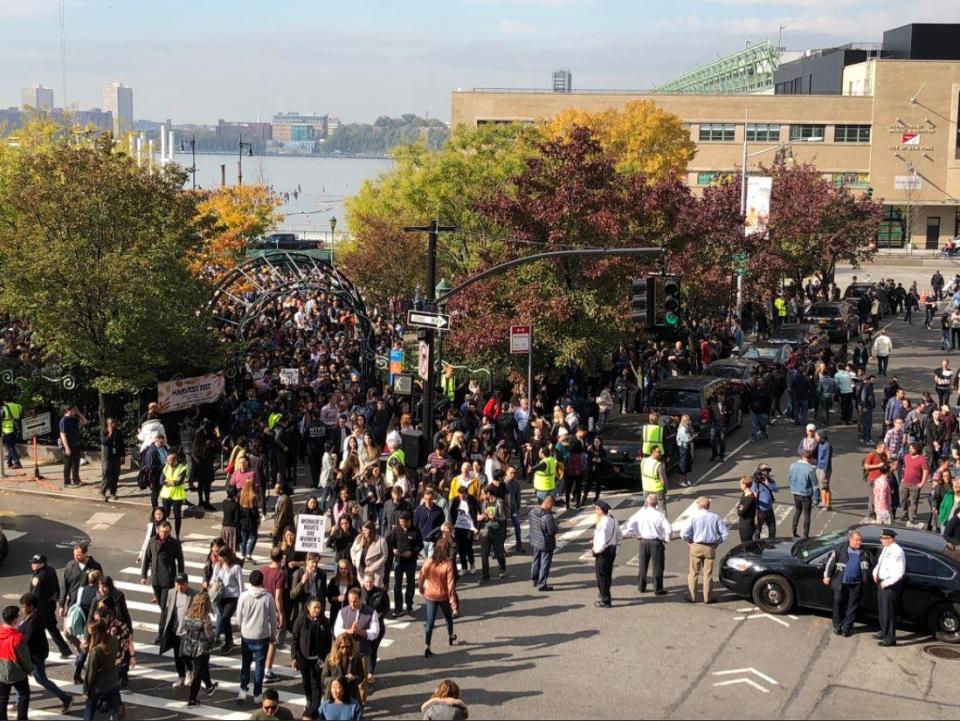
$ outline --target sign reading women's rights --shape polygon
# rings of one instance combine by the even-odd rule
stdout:
[[[298,516],[295,547],[295,551],[321,553],[323,549],[326,535],[326,517],[319,515],[308,515],[302,514]]]
[[[217,400],[224,394],[225,382],[224,372],[190,378],[185,378],[158,384],[158,405],[161,412],[169,412],[192,407]]]

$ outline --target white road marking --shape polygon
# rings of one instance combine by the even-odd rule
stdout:
[[[7,538],[8,542],[11,542],[27,535],[27,532],[19,531],[9,530],[4,532],[4,536]]]
[[[125,513],[96,512],[84,525],[90,530],[97,531],[107,530],[122,518]]]
[[[716,687],[720,687],[738,684],[746,684],[763,693],[770,693],[770,691],[759,684],[750,679],[744,678],[740,678],[738,679],[730,680],[722,682],[719,682],[712,684]]]
[[[713,676],[722,676],[743,673],[751,673],[764,680],[772,685],[778,685],[777,681],[771,677],[759,671],[752,667],[744,668],[713,672]]]
[[[675,533],[679,533],[689,518],[698,508],[696,501],[692,501],[689,505],[671,524],[672,532]]]
[[[780,624],[786,627],[790,627],[790,624],[787,622],[770,614],[764,613],[755,613],[747,616],[747,620],[757,619],[762,618],[766,618],[770,620]]]

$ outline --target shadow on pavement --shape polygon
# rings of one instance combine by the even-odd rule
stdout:
[[[29,559],[35,554],[45,554],[49,565],[60,570],[72,557],[72,547],[78,541],[90,541],[89,536],[81,528],[39,516],[20,515],[0,518],[0,523],[9,542],[9,555],[0,567],[0,578],[31,574]]]

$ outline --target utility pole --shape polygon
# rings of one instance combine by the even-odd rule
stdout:
[[[404,227],[404,232],[428,233],[427,302],[430,311],[436,311],[436,267],[437,243],[439,234],[445,232],[453,232],[457,230],[456,226],[440,225],[438,220],[434,218],[428,226],[410,226]],[[422,401],[422,431],[427,439],[432,438],[433,432],[433,412],[435,377],[433,344],[436,333],[435,329],[426,329],[425,332],[428,351],[427,356],[427,376],[425,380]]]
[[[242,159],[245,147],[248,151],[250,156],[252,156],[252,143],[242,141],[242,133],[239,137],[238,148],[239,148],[238,161],[238,186],[242,186]]]

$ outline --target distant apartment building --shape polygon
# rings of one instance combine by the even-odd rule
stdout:
[[[272,138],[274,142],[290,147],[297,147],[305,149],[311,149],[318,143],[326,139],[329,133],[329,119],[327,114],[300,113],[293,111],[274,115],[272,123]]]
[[[258,139],[265,143],[273,138],[273,128],[270,122],[236,122],[219,119],[216,129],[216,137],[218,141],[239,140],[241,136],[247,140]]]
[[[328,137],[334,133],[340,128],[342,124],[340,118],[335,116],[331,116],[328,118],[327,129]]]
[[[112,113],[113,121],[113,131],[115,135],[119,136],[134,129],[133,114],[133,90],[119,82],[115,82],[110,85],[103,87],[102,98],[102,110]]]
[[[54,106],[54,95],[52,89],[43,87],[40,83],[21,90],[21,109],[25,111],[30,110],[48,112],[52,110]]]
[[[554,71],[552,75],[552,82],[553,92],[560,93],[570,93],[572,90],[572,72],[568,69]]]

